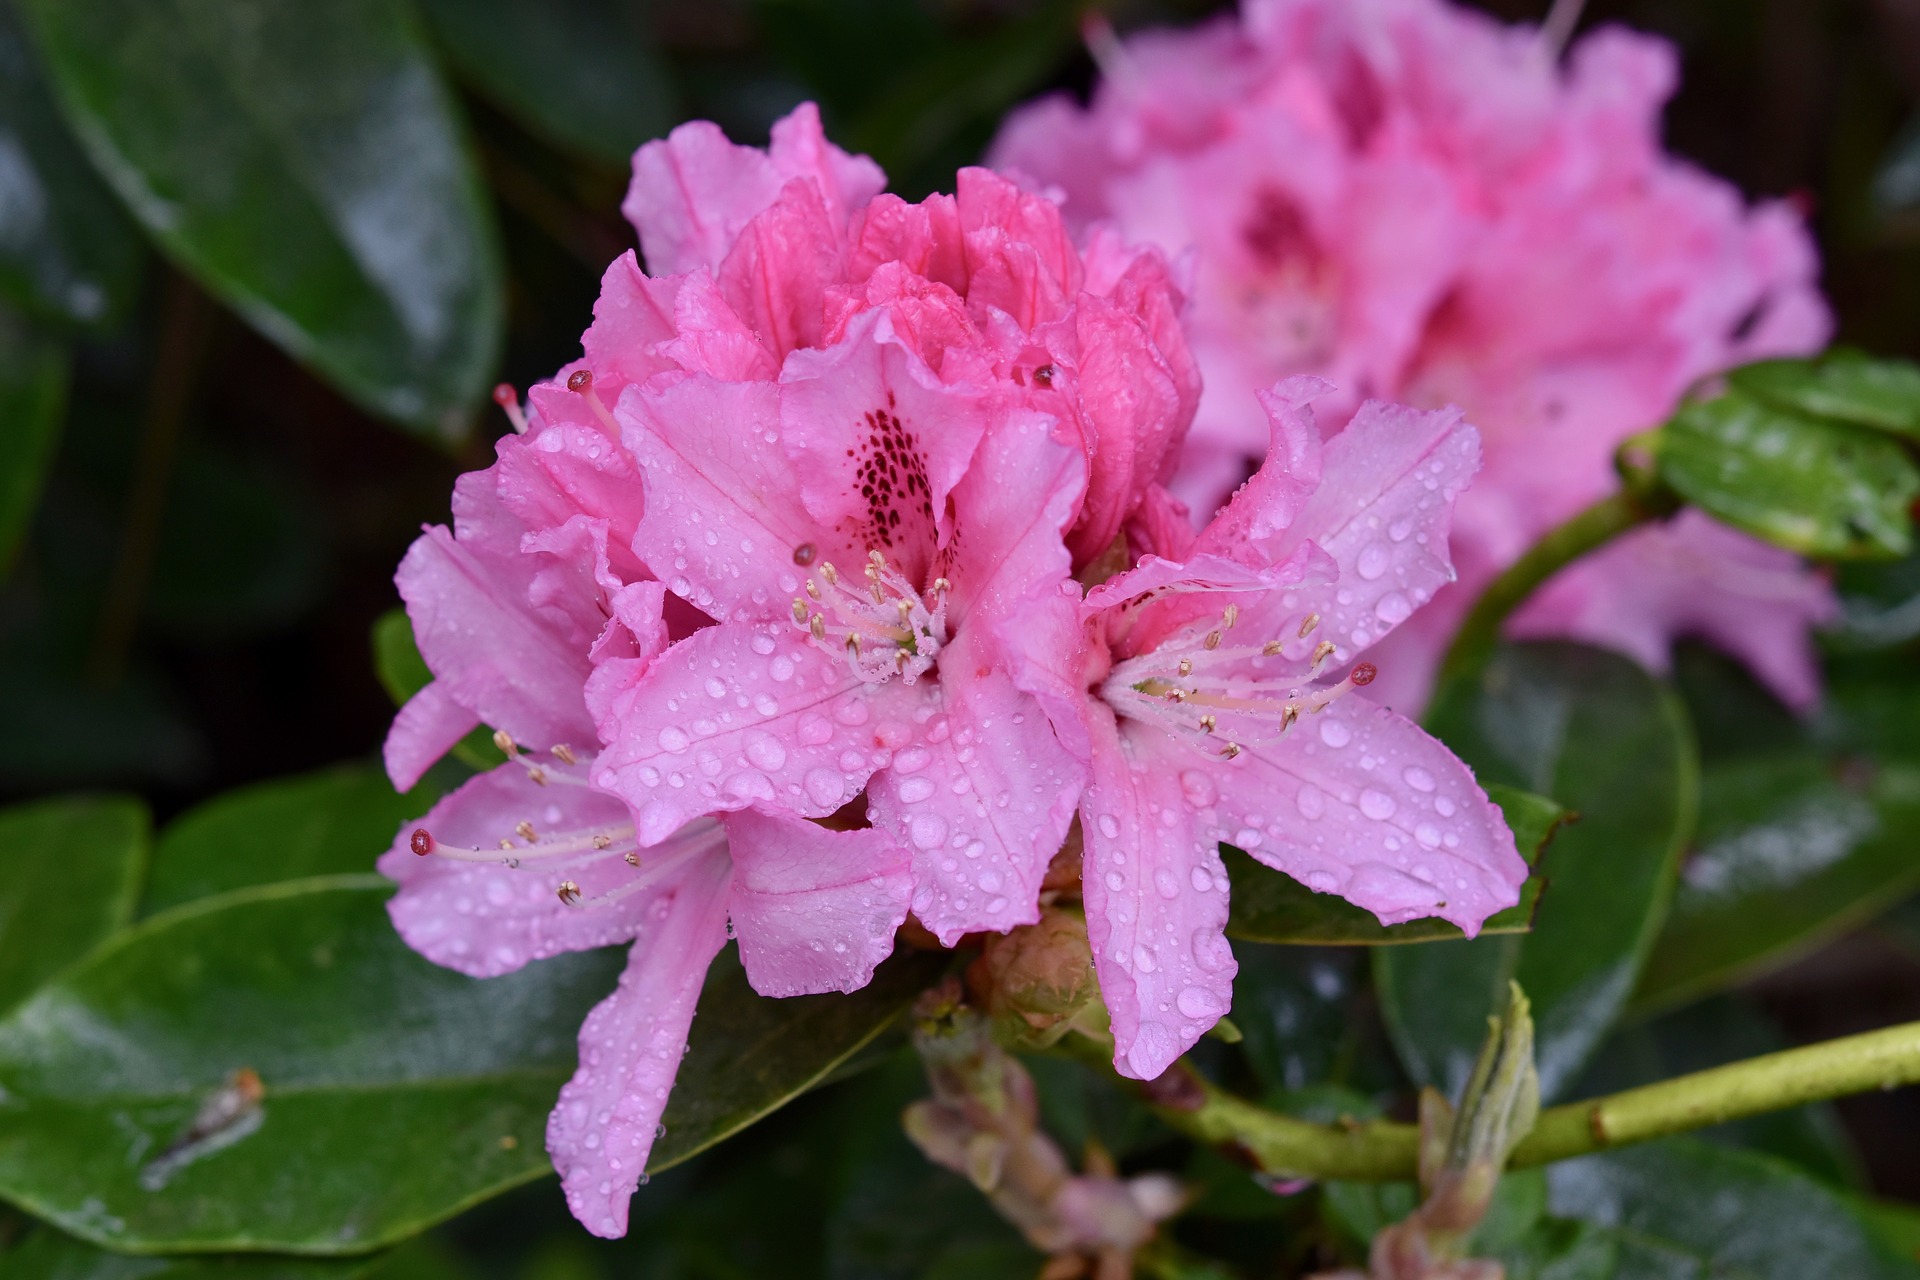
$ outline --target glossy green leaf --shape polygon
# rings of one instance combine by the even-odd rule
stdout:
[[[1811,750],[1717,765],[1704,770],[1699,837],[1684,864],[1669,919],[1642,975],[1636,1003],[1645,1007],[1670,1007],[1735,982],[1842,932],[1920,887],[1920,858],[1914,857],[1913,832],[1920,827],[1920,768],[1897,762],[1835,762]]]
[[[546,1172],[545,1117],[574,1066],[576,1030],[590,1007],[614,988],[619,950],[562,956],[484,983],[435,967],[406,949],[385,917],[386,885],[370,877],[335,877],[264,886],[189,903],[126,931],[0,1022],[0,1194],[71,1232],[108,1247],[142,1250],[272,1249],[354,1253],[402,1238],[472,1203]],[[899,956],[861,993],[781,1001],[752,996],[731,961],[715,966],[654,1160],[662,1168],[730,1135],[826,1077],[893,1021],[940,967],[941,957]],[[183,1143],[197,1114],[215,1097],[234,1097],[236,1071],[257,1073],[264,1101],[205,1138]]]
[[[638,145],[667,131],[675,122],[674,95],[668,70],[653,47],[646,5],[629,0],[546,0],[537,6],[510,0],[425,0],[423,8],[434,34],[464,78],[508,112],[551,141],[585,155],[623,166]]]
[[[396,607],[381,615],[371,629],[371,644],[376,674],[396,706],[402,705],[433,679],[432,673],[419,653],[408,616],[403,608]],[[490,730],[483,725],[469,733],[450,753],[460,762],[477,771],[484,771],[504,762],[505,757],[493,743]]]
[[[1920,1280],[1920,1266],[1899,1257],[1851,1211],[1845,1198],[1787,1165],[1767,1157],[1687,1139],[1672,1140],[1554,1165],[1548,1171],[1550,1212],[1558,1218],[1583,1220],[1615,1239],[1618,1248],[1617,1275],[1635,1280],[1809,1280],[1813,1277],[1845,1277],[1849,1280]]]
[[[1334,895],[1317,893],[1281,872],[1265,867],[1240,850],[1223,845],[1223,856],[1232,884],[1228,937],[1252,942],[1312,945],[1388,945],[1462,938],[1459,928],[1441,919],[1422,919],[1384,927],[1372,914]],[[1523,857],[1533,865],[1568,813],[1552,801],[1515,788],[1490,784],[1488,794],[1503,810]],[[1534,875],[1523,885],[1520,903],[1489,918],[1480,930],[1485,936],[1528,932],[1544,886],[1544,878]]]
[[[107,325],[124,313],[138,285],[143,250],[137,232],[71,136],[48,90],[11,0],[0,0],[0,291],[22,306],[80,325]]]
[[[1614,1234],[1593,1223],[1548,1218],[1535,1225],[1526,1234],[1496,1251],[1494,1255],[1504,1268],[1504,1280],[1621,1280],[1623,1274],[1619,1269],[1619,1243]]]
[[[1920,367],[1908,360],[1875,358],[1853,348],[1836,348],[1816,359],[1785,359],[1761,362],[1736,369],[1728,378],[1732,385],[1752,398],[1811,416],[1854,424],[1920,441]]]
[[[34,1232],[17,1250],[3,1257],[7,1280],[375,1280],[400,1280],[408,1273],[391,1268],[388,1255],[350,1259],[304,1258],[264,1255],[187,1256],[183,1257],[139,1256],[112,1252],[45,1227]]]
[[[1912,554],[1893,562],[1852,562],[1838,566],[1834,583],[1840,606],[1839,618],[1823,632],[1822,641],[1829,649],[1846,652],[1868,651],[1902,646],[1920,637],[1920,554]]]
[[[1849,1207],[1874,1231],[1881,1241],[1901,1257],[1920,1262],[1920,1207],[1866,1196],[1853,1196],[1848,1201]]]
[[[1558,835],[1548,859],[1552,889],[1542,897],[1531,934],[1376,951],[1373,958],[1383,1013],[1402,1061],[1415,1080],[1457,1095],[1485,1035],[1486,1019],[1515,978],[1532,1001],[1542,1091],[1550,1097],[1563,1091],[1617,1018],[1633,988],[1671,895],[1676,859],[1693,826],[1697,804],[1697,760],[1683,710],[1667,689],[1626,658],[1570,644],[1513,645],[1499,650],[1478,679],[1443,688],[1429,712],[1427,724],[1489,783],[1500,782],[1550,796],[1581,817]]]
[[[35,331],[20,316],[0,306],[0,422],[6,423],[6,447],[0,451],[0,580],[6,577],[35,511],[54,454],[64,414],[68,379],[68,354],[61,344]]]
[[[149,914],[200,898],[251,886],[324,875],[368,873],[403,823],[422,814],[434,798],[425,791],[398,795],[377,767],[346,765],[291,778],[257,784],[223,794],[181,815],[161,831],[142,909]]]
[[[130,797],[77,797],[41,801],[0,810],[0,1011],[14,1007],[54,975],[75,962],[131,919],[148,858],[149,824],[144,806]]]
[[[1792,551],[1824,558],[1898,557],[1913,548],[1910,507],[1920,490],[1920,470],[1899,443],[1871,430],[1813,418],[1730,392],[1717,398],[1687,403],[1657,435],[1656,464],[1661,479],[1687,501],[1723,521]]]
[[[148,230],[187,271],[271,338],[374,411],[423,430],[457,435],[490,378],[501,334],[503,301],[495,231],[451,102],[407,7],[367,0],[19,0],[68,118],[102,172]]]

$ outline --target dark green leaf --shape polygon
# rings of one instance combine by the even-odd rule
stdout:
[[[667,69],[652,45],[646,5],[627,0],[548,0],[536,6],[509,0],[425,0],[424,13],[458,70],[488,97],[549,140],[593,158],[623,165],[640,144],[663,133],[675,123],[674,96]]]
[[[45,1227],[34,1232],[18,1250],[5,1256],[7,1280],[373,1280],[401,1280],[408,1273],[391,1269],[388,1254],[370,1258],[335,1259],[279,1257],[269,1255],[157,1257],[114,1253]]]
[[[1848,1205],[1875,1233],[1881,1241],[1902,1257],[1920,1262],[1920,1209],[1912,1205],[1863,1196],[1849,1198]]]
[[[0,1193],[74,1233],[109,1247],[178,1250],[257,1248],[352,1253],[402,1238],[467,1205],[546,1172],[545,1117],[575,1062],[575,1031],[589,1008],[614,987],[618,951],[563,956],[484,983],[435,967],[407,950],[382,909],[388,887],[369,877],[331,877],[243,890],[173,909],[121,935],[0,1023]],[[715,967],[654,1160],[662,1167],[723,1139],[821,1080],[886,1027],[940,967],[942,958],[905,954],[854,995],[766,1001],[747,993],[732,960]],[[265,1090],[257,1118],[177,1149],[198,1111],[242,1070],[255,1071]]]
[[[0,161],[0,290],[22,305],[76,324],[108,324],[125,311],[139,283],[142,248],[136,231],[70,135],[42,77],[10,0],[0,0]]]
[[[269,336],[373,410],[420,429],[456,435],[489,379],[502,329],[502,288],[493,225],[448,96],[406,7],[371,0],[107,0],[78,6],[61,0],[21,0],[66,113],[98,166],[147,228],[182,266]]]
[[[850,995],[829,994],[773,1000],[754,995],[732,949],[716,961],[703,989],[689,1049],[663,1119],[666,1129],[649,1158],[649,1171],[665,1169],[729,1137],[818,1084],[887,1029],[945,969],[946,955],[903,949],[878,969],[870,985]]]
[[[1875,358],[1855,349],[1837,348],[1816,359],[1786,359],[1761,362],[1735,370],[1728,379],[1734,387],[1757,400],[1807,415],[1854,424],[1920,441],[1920,367],[1907,360]]]
[[[1618,1241],[1618,1275],[1639,1280],[1809,1280],[1813,1277],[1845,1277],[1849,1280],[1917,1280],[1920,1267],[1899,1258],[1854,1215],[1842,1197],[1787,1165],[1767,1157],[1687,1139],[1670,1139],[1660,1143],[1567,1162],[1549,1168],[1550,1209],[1557,1217],[1586,1220]]]
[[[372,626],[371,638],[374,666],[381,683],[397,706],[402,705],[434,678],[417,649],[410,620],[404,609],[396,607],[381,615]],[[504,762],[505,757],[492,741],[491,732],[483,725],[470,732],[450,753],[474,771],[485,771]]]
[[[1722,521],[1795,552],[1826,558],[1901,557],[1913,547],[1909,507],[1920,492],[1920,470],[1898,443],[1870,430],[1816,419],[1732,393],[1685,405],[1658,435],[1657,466],[1661,479],[1686,500]]]
[[[0,1194],[90,1241],[118,1248],[197,1250],[240,1248],[358,1251],[404,1237],[482,1197],[543,1173],[545,1116],[573,1066],[575,1032],[587,1009],[613,986],[619,958],[610,952],[564,957],[484,983],[435,967],[407,950],[385,916],[385,885],[354,878],[268,886],[190,904],[128,930],[0,1023],[0,1081],[10,1104],[0,1112]],[[201,1108],[242,1070],[257,1072],[266,1092],[256,1120],[216,1130],[216,1138],[178,1147]]]
[[[1823,633],[1823,643],[1832,650],[1847,652],[1867,651],[1905,645],[1920,637],[1920,554],[1912,554],[1895,562],[1843,563],[1834,577],[1840,604],[1840,618]]]
[[[82,797],[44,801],[0,810],[0,956],[0,1010],[12,1008],[131,919],[147,860],[149,829],[145,808],[133,798]]]
[[[1439,919],[1423,919],[1385,927],[1370,913],[1334,895],[1317,893],[1285,874],[1263,866],[1239,849],[1222,845],[1222,854],[1232,882],[1229,937],[1252,942],[1315,945],[1387,945],[1462,938],[1458,927]],[[1570,816],[1558,804],[1515,788],[1492,784],[1487,791],[1505,813],[1523,857],[1532,865],[1561,823]],[[1522,888],[1520,903],[1487,919],[1480,932],[1488,936],[1526,932],[1531,926],[1544,881],[1531,876]]]
[[[68,379],[68,354],[57,342],[34,332],[21,317],[0,306],[0,421],[6,424],[6,448],[0,451],[0,580],[7,576],[37,504],[55,449],[63,417]],[[5,192],[0,192],[0,207],[4,207]]]
[[[200,898],[251,886],[332,874],[367,873],[406,820],[420,816],[434,800],[425,788],[406,795],[396,794],[384,774],[369,766],[346,765],[297,777],[258,784],[224,794],[181,815],[164,829],[157,842],[143,910],[149,914]]]
[[[1770,758],[1716,765],[1704,771],[1698,843],[1684,864],[1671,914],[1643,974],[1635,1002],[1646,1007],[1669,1007],[1730,984],[1857,924],[1920,886],[1920,860],[1913,855],[1912,832],[1920,826],[1920,770],[1900,763],[1838,762],[1808,749]]]
[[[1623,1274],[1618,1268],[1619,1244],[1612,1234],[1593,1223],[1546,1218],[1519,1239],[1494,1252],[1505,1268],[1505,1280],[1622,1280]]]
[[[1543,1093],[1561,1093],[1606,1033],[1630,994],[1670,897],[1676,859],[1692,828],[1697,804],[1697,761],[1683,711],[1671,693],[1626,658],[1569,644],[1531,644],[1504,647],[1476,680],[1443,688],[1428,715],[1429,726],[1488,782],[1501,782],[1550,796],[1581,817],[1557,836],[1549,858],[1551,889],[1542,897],[1531,934],[1374,952],[1375,972],[1384,1014],[1402,1061],[1415,1080],[1457,1095],[1485,1035],[1486,1021],[1513,978],[1522,984],[1532,1003]]]

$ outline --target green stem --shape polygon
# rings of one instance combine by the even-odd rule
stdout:
[[[1533,1130],[1514,1148],[1510,1163],[1518,1167],[1545,1164],[1805,1103],[1864,1091],[1920,1083],[1920,1021],[1781,1052],[1542,1112]],[[1385,1121],[1316,1124],[1269,1111],[1215,1086],[1181,1061],[1157,1080],[1137,1086],[1163,1122],[1200,1141],[1240,1152],[1263,1171],[1277,1176],[1364,1181],[1400,1181],[1416,1177],[1419,1132],[1415,1126]],[[1081,1051],[1091,1060],[1100,1046],[1085,1040]]]
[[[1484,590],[1465,619],[1441,665],[1440,682],[1477,671],[1486,662],[1498,642],[1500,629],[1506,618],[1542,584],[1567,565],[1662,512],[1624,487],[1550,531]]]

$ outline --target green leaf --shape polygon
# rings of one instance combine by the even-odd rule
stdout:
[[[1823,644],[1832,651],[1857,652],[1901,647],[1920,637],[1920,554],[1911,554],[1901,560],[1889,562],[1852,562],[1839,565],[1834,584],[1840,605],[1840,617],[1822,633]]]
[[[345,765],[292,778],[261,783],[229,792],[184,813],[163,830],[156,845],[144,906],[146,915],[200,898],[252,886],[333,874],[368,873],[403,823],[424,813],[435,798],[426,786],[404,795],[396,793],[382,772],[364,765]]]
[[[0,290],[19,304],[71,323],[106,326],[125,312],[139,284],[142,248],[137,232],[74,141],[47,88],[10,0],[0,0],[0,158],[0,285]]]
[[[1546,1218],[1517,1240],[1497,1250],[1496,1256],[1505,1268],[1504,1280],[1618,1280],[1623,1274],[1618,1267],[1619,1244],[1612,1234],[1593,1223]]]
[[[1668,921],[1642,975],[1635,1003],[1646,1008],[1670,1007],[1733,984],[1866,920],[1920,885],[1920,859],[1914,858],[1912,832],[1920,826],[1920,769],[1898,762],[1835,762],[1810,749],[1767,758],[1724,763],[1704,770],[1698,843],[1686,861]]]
[[[510,0],[424,0],[424,14],[459,72],[490,99],[550,141],[589,157],[623,165],[640,144],[663,133],[675,123],[675,96],[668,71],[653,46],[645,6],[626,0],[548,0],[536,6]]]
[[[1263,866],[1241,850],[1223,844],[1222,853],[1232,884],[1228,936],[1250,942],[1313,945],[1388,945],[1462,938],[1459,928],[1441,919],[1423,919],[1385,927],[1373,915],[1335,895],[1318,893],[1281,872]],[[1515,788],[1490,785],[1487,793],[1503,809],[1523,858],[1532,866],[1557,829],[1571,815],[1552,801]],[[1485,935],[1524,933],[1530,929],[1545,881],[1536,875],[1523,884],[1520,903],[1487,919],[1480,932]]]
[[[666,1130],[650,1154],[649,1172],[668,1168],[729,1137],[822,1082],[885,1031],[946,968],[946,955],[903,949],[877,970],[871,984],[850,995],[830,994],[774,1000],[754,995],[732,949],[717,959],[702,992],[689,1050],[663,1118]]]
[[[397,707],[403,704],[434,678],[418,651],[410,621],[404,608],[396,607],[379,616],[371,629],[371,643],[376,674]],[[483,772],[505,762],[505,756],[493,743],[491,732],[483,725],[470,732],[449,754],[476,772]]]
[[[1872,1229],[1882,1242],[1902,1257],[1920,1262],[1920,1209],[1912,1205],[1863,1196],[1855,1196],[1848,1199],[1849,1208]]]
[[[388,1254],[370,1258],[337,1259],[278,1257],[269,1255],[158,1257],[114,1253],[45,1227],[32,1233],[19,1249],[4,1256],[8,1280],[365,1280],[376,1275],[399,1280],[404,1273],[390,1270]]]
[[[1920,1280],[1920,1267],[1895,1255],[1851,1210],[1841,1196],[1776,1159],[1684,1138],[1562,1163],[1548,1169],[1550,1211],[1559,1218],[1582,1219],[1617,1241],[1619,1276],[1643,1280],[1808,1280],[1812,1277],[1845,1277],[1849,1280]]]
[[[1909,506],[1920,493],[1920,470],[1898,443],[1870,430],[1814,418],[1732,393],[1685,405],[1656,436],[1656,464],[1661,479],[1687,501],[1725,522],[1792,551],[1825,558],[1881,558],[1903,556],[1913,547]]]
[[[163,248],[191,274],[268,336],[372,410],[421,430],[458,435],[493,371],[504,307],[495,231],[452,104],[406,6],[354,0],[20,0],[68,118],[101,171]]]
[[[369,877],[330,877],[243,890],[178,907],[124,932],[0,1023],[0,1195],[96,1244],[143,1251],[252,1249],[355,1253],[403,1238],[473,1203],[547,1172],[545,1117],[574,1066],[576,1030],[590,1007],[612,990],[621,960],[618,950],[562,956],[484,983],[431,965],[404,947],[384,913],[387,886]],[[732,962],[715,967],[654,1159],[661,1168],[725,1138],[826,1077],[887,1026],[940,967],[941,958],[909,953],[884,966],[872,985],[853,995],[774,1001],[751,996]],[[247,1070],[265,1087],[259,1110],[206,1139],[180,1146],[198,1112]]]
[[[136,799],[119,797],[76,797],[41,801],[0,810],[0,976],[0,1010],[9,1009],[32,994],[50,977],[77,961],[131,919],[147,858],[149,827],[146,810]]]
[[[64,414],[68,379],[68,353],[61,345],[33,331],[26,322],[6,308],[0,306],[0,421],[6,424],[6,448],[0,451],[0,581],[7,576],[35,510],[54,454]]]
[[[1514,645],[1500,649],[1479,677],[1443,688],[1427,716],[1429,726],[1483,778],[1547,795],[1582,816],[1557,837],[1550,858],[1552,890],[1542,897],[1531,934],[1376,951],[1373,956],[1383,1014],[1401,1060],[1415,1080],[1457,1095],[1485,1035],[1486,1019],[1516,978],[1532,1002],[1543,1094],[1553,1096],[1565,1088],[1620,1014],[1660,925],[1672,888],[1676,859],[1692,828],[1697,804],[1697,760],[1682,708],[1670,692],[1627,659],[1575,644]]]
[[[1729,383],[1752,398],[1814,417],[1844,422],[1920,441],[1920,367],[1907,360],[1874,358],[1857,349],[1835,348],[1816,359],[1787,359],[1767,361],[1742,367],[1729,374]]]

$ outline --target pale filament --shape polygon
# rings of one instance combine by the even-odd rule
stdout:
[[[948,641],[945,612],[949,581],[936,578],[928,592],[933,605],[877,551],[871,551],[862,576],[853,579],[823,560],[816,575],[807,577],[804,597],[794,597],[791,616],[818,648],[843,657],[854,676],[873,684],[895,676],[910,684],[934,667],[939,650]]]
[[[582,910],[606,907],[657,884],[662,875],[688,855],[709,851],[724,842],[724,827],[715,819],[699,819],[682,829],[672,841],[649,850],[643,863],[631,823],[541,835],[525,819],[516,825],[513,837],[503,837],[497,850],[448,845],[437,840],[424,828],[414,830],[409,846],[416,855],[438,857],[461,863],[499,865],[515,870],[523,867],[547,874],[592,866],[611,859],[618,859],[637,871],[611,890],[586,898],[570,877],[557,882],[557,895],[563,903]]]

